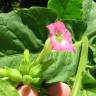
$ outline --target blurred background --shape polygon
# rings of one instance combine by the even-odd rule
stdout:
[[[14,9],[19,7],[23,8],[23,7],[27,8],[31,6],[37,6],[46,7],[47,5],[48,0],[0,0],[0,12],[8,12]],[[95,1],[96,3],[96,0],[94,0]]]
[[[19,7],[24,8],[22,7],[27,8],[31,6],[37,6],[46,7],[47,5],[48,0],[0,0],[0,11],[3,12],[8,12],[14,9]]]

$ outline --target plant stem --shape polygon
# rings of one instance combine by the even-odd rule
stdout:
[[[41,63],[46,56],[51,52],[50,41],[50,39],[47,39],[45,43],[45,45],[43,49],[37,58],[35,62],[36,63]]]
[[[82,40],[82,47],[80,60],[78,70],[76,76],[76,77],[72,90],[72,96],[77,96],[78,94],[79,89],[80,91],[82,80],[82,76],[85,69],[87,63],[88,49],[88,38],[87,37],[83,37]]]
[[[75,43],[74,46],[75,47],[81,45],[81,43],[83,42],[79,41]]]

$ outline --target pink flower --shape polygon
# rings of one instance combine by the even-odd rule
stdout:
[[[22,85],[22,86],[18,88],[18,90],[19,96],[39,96],[39,92],[35,89],[34,89],[29,85]]]
[[[48,96],[71,96],[71,89],[67,84],[60,82],[57,83],[52,85],[48,88]]]
[[[58,21],[55,23],[50,24],[46,27],[49,29],[50,33],[50,37],[51,45],[52,49],[58,51],[62,51],[73,52],[74,51],[74,47],[72,41],[72,37],[70,33],[65,26],[63,22],[59,21]]]

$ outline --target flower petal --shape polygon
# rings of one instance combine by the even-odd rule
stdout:
[[[50,39],[51,45],[53,50],[60,51],[64,51],[73,52],[75,49],[72,42],[72,37],[70,32],[68,31],[63,22],[59,21],[55,23],[53,23],[48,25],[47,28],[49,29],[50,33]],[[57,32],[61,34],[62,34],[62,39],[61,40],[63,41],[59,42],[57,41],[55,37],[56,37],[55,33],[57,33]]]
[[[60,82],[57,83],[52,85],[48,88],[48,96],[71,96],[71,89],[67,84]]]
[[[55,22],[57,23],[53,23],[56,31],[58,32],[64,32],[65,33],[67,31],[65,26],[63,22],[59,21]],[[64,30],[65,31],[63,31],[63,30]]]

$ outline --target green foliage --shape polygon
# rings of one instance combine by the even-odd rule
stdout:
[[[95,17],[96,17],[96,3],[95,2],[93,2],[93,0],[88,0],[88,1],[90,1],[90,2],[87,2],[87,0],[86,0],[85,6],[87,7],[85,8],[85,13],[84,16],[85,16],[85,20],[86,20],[87,25],[88,25],[86,32],[90,38],[93,37],[94,35],[96,35],[96,26],[95,23],[96,23]],[[87,14],[85,15],[85,14]],[[89,9],[89,10],[88,10]],[[87,15],[87,16],[86,16]]]
[[[48,32],[46,26],[52,22],[54,22],[55,21],[57,17],[55,11],[53,11],[49,9],[41,7],[36,7],[38,8],[34,7],[32,7],[28,10],[29,9],[24,9],[18,10],[17,14],[21,17],[23,24],[28,26],[34,33],[38,38],[42,40],[42,42],[46,42],[44,41],[46,40],[48,36]]]
[[[23,84],[28,84],[29,86],[30,82],[32,82],[32,77],[29,75],[24,75],[23,78]]]
[[[84,89],[79,92],[77,96],[95,96],[96,94],[96,89],[92,88],[94,89]]]
[[[16,90],[8,81],[0,79],[0,96],[19,96],[18,92]]]
[[[88,40],[88,39],[85,35],[82,39],[82,46],[80,58],[79,64],[77,72],[76,77],[72,90],[72,96],[74,96],[78,95],[78,93],[81,87],[82,82],[83,74],[85,70],[88,58],[88,45],[89,47]]]
[[[29,75],[32,77],[36,77],[40,75],[41,75],[42,69],[42,65],[41,64],[37,64],[31,67],[33,68],[30,68]]]
[[[64,19],[62,20],[68,19],[72,19],[81,20],[82,18],[83,11],[83,7],[82,4],[83,0],[49,0],[48,3],[48,8],[55,10],[56,10],[58,18],[59,19]]]
[[[77,52],[71,53],[64,52],[60,53],[54,53],[53,51],[53,55],[52,53],[51,58],[55,59],[53,60],[55,61],[51,63],[53,64],[50,64],[48,68],[43,72],[43,77],[41,78],[45,79],[47,83],[52,83],[60,81],[67,82],[68,80],[68,78],[69,80],[72,75],[73,77],[75,73],[77,68],[79,57],[80,48],[78,47],[76,51]]]
[[[10,66],[10,63],[12,67],[13,66],[17,64],[21,63],[22,54],[25,49],[29,49],[31,51],[29,52],[35,53],[41,50],[43,46],[43,44],[45,40],[48,36],[48,32],[46,26],[47,25],[50,23],[55,21],[56,17],[56,16],[55,12],[49,9],[45,8],[37,7],[33,7],[35,8],[25,9],[21,9],[13,11],[9,13],[4,13],[0,14],[0,44],[2,44],[2,46],[0,46],[0,66],[6,66],[6,65]]]
[[[22,76],[20,72],[16,69],[7,68],[6,71],[7,75],[9,78],[11,80],[15,82],[21,82],[22,80]]]
[[[84,75],[82,81],[84,87],[86,88],[90,87],[88,88],[92,88],[96,87],[96,79],[91,75],[89,71],[86,72],[85,70]]]
[[[87,24],[83,21],[79,20],[64,20],[64,22],[66,25],[66,26],[72,34],[74,42],[75,41],[80,41],[81,40],[83,35],[84,35],[87,28]]]
[[[96,56],[96,25],[95,27],[96,19],[95,21],[96,13],[96,9],[95,11],[96,7],[96,3],[91,0],[92,4],[90,6],[90,10],[87,15],[86,22],[88,26],[86,31],[85,34],[87,34],[88,37],[90,41],[89,40],[90,47],[89,45],[90,49],[88,55],[89,59],[88,64],[88,69],[86,74],[85,72],[85,78],[83,78],[83,81],[85,82],[83,82],[85,86],[84,87],[86,86],[88,90],[89,87],[89,90],[93,89],[92,90],[96,89],[96,85],[95,87],[96,81],[96,60],[95,62],[96,58],[95,60]],[[94,91],[90,92],[92,91],[89,91],[89,95],[90,94],[89,96],[91,96],[91,95],[94,96],[95,96],[96,92]],[[88,3],[85,4],[87,4],[86,6],[88,9]]]
[[[7,75],[6,69],[0,68],[0,75],[1,79],[2,77],[6,77]]]
[[[48,8],[38,7],[32,7],[28,9],[24,8],[22,9],[18,9],[8,13],[1,13],[0,16],[0,67],[4,67],[0,69],[1,78],[2,77],[7,77],[9,78],[5,81],[0,79],[0,96],[12,96],[18,96],[18,94],[16,90],[13,86],[9,84],[7,80],[10,79],[10,82],[15,82],[20,81],[20,83],[27,84],[31,84],[36,87],[42,87],[40,84],[44,79],[46,86],[49,82],[50,84],[52,83],[60,81],[70,84],[73,93],[79,96],[95,96],[96,94],[96,3],[91,0],[49,0],[48,3]],[[73,41],[76,48],[76,51],[72,53],[64,52],[51,52],[48,56],[46,55],[49,48],[49,45],[45,45],[47,46],[45,51],[42,51],[43,46],[45,42],[48,37],[48,31],[46,27],[49,24],[56,21],[56,19],[59,20],[57,19],[64,21],[64,22],[66,26],[72,34]],[[81,47],[81,44],[83,36],[89,37],[87,38],[89,39],[84,39]],[[41,54],[42,55],[37,54],[41,51]],[[25,50],[24,55],[23,57],[23,51]],[[29,56],[29,52],[30,50],[30,59]],[[5,68],[6,65],[9,68]],[[88,56],[88,61],[87,59]],[[79,68],[78,66],[79,63]],[[74,96],[76,95],[71,95]]]

